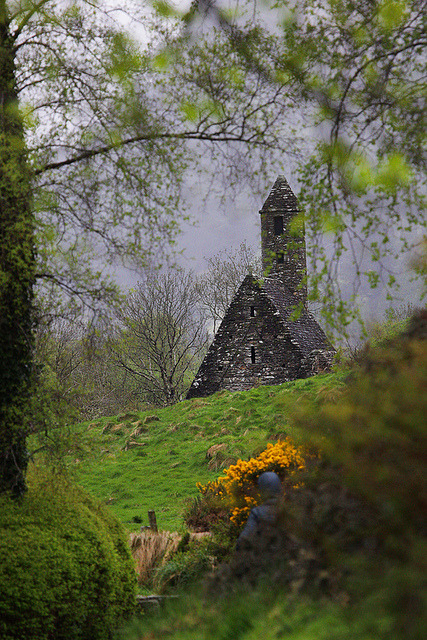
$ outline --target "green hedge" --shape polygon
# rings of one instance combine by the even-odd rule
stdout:
[[[116,519],[81,490],[61,477],[38,472],[34,478],[29,477],[29,489],[22,501],[15,501],[5,496],[0,496],[0,637],[4,640],[84,640],[108,640],[123,621],[133,613],[135,602],[135,572],[123,531]]]

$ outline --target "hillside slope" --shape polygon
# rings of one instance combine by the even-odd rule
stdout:
[[[207,398],[184,401],[170,407],[142,412],[130,413],[83,424],[78,427],[84,447],[84,455],[70,462],[70,469],[74,469],[77,481],[93,494],[107,504],[130,530],[139,529],[141,520],[147,525],[147,510],[155,510],[159,528],[165,530],[178,530],[182,525],[182,514],[186,501],[197,494],[196,482],[204,483],[217,477],[222,469],[240,458],[245,458],[262,450],[268,442],[275,441],[280,436],[288,435],[297,440],[304,440],[304,431],[288,425],[286,417],[289,409],[305,398],[310,398],[315,403],[336,396],[343,386],[343,373],[325,375],[276,386],[261,386],[245,392],[221,392]],[[217,451],[207,451],[220,444]]]
[[[309,443],[316,453],[297,484],[287,489],[274,526],[261,527],[246,545],[231,548],[231,554],[182,601],[159,617],[141,620],[125,640],[152,640],[169,637],[179,640],[276,640],[424,640],[427,635],[427,528],[426,523],[427,487],[426,391],[427,381],[427,311],[418,311],[401,334],[360,352],[341,389],[321,384],[321,378],[304,381],[299,389],[254,390],[255,395],[273,393],[264,404],[259,398],[255,406],[274,409],[263,421],[270,428],[269,416],[276,415],[277,425],[283,425],[284,415],[292,423],[294,439]],[[176,571],[180,561],[191,559],[190,550],[170,562],[170,571]]]

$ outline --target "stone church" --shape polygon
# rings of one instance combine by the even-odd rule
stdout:
[[[334,350],[323,331],[307,309],[306,264],[305,233],[300,218],[297,200],[284,177],[279,175],[260,212],[261,220],[262,268],[269,276],[259,279],[251,275],[246,276],[233,299],[209,349],[189,390],[187,398],[207,396],[223,389],[234,391],[249,389],[256,385],[278,384],[291,380],[308,377],[328,369],[334,354]],[[300,316],[294,319],[294,310],[302,305]]]

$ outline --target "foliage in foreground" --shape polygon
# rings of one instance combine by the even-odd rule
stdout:
[[[419,312],[402,335],[362,353],[348,381],[347,390],[336,399],[315,404],[307,394],[289,416],[306,443],[317,446],[323,459],[303,472],[304,484],[288,493],[280,531],[281,546],[279,555],[272,547],[257,550],[258,569],[269,569],[262,580],[262,571],[254,575],[255,558],[246,564],[248,556],[239,551],[225,567],[219,589],[210,587],[210,597],[195,597],[182,603],[178,611],[172,609],[161,619],[146,621],[125,637],[155,640],[166,635],[177,640],[189,640],[206,638],[244,640],[284,638],[290,640],[423,640],[427,630],[427,602],[425,584],[427,550],[425,520],[426,473],[425,402],[427,313]]]
[[[311,404],[300,405],[294,413],[292,423],[307,433],[311,442],[321,450],[323,457],[341,468],[345,484],[379,510],[387,529],[396,533],[425,532],[422,526],[426,503],[426,408],[425,390],[427,382],[427,311],[417,311],[410,320],[401,335],[387,339],[374,348],[367,346],[357,357],[358,361],[350,376],[346,391],[337,403],[324,403],[320,411]]]
[[[390,265],[389,258],[412,254],[413,261],[418,262],[422,243],[414,230],[424,231],[425,183],[423,151],[425,99],[424,61],[425,37],[425,0],[300,0],[291,3],[284,0],[265,0],[261,3],[246,0],[233,2],[225,9],[219,0],[211,0],[208,4],[194,1],[188,9],[167,8],[171,13],[183,11],[186,28],[177,43],[179,53],[171,46],[167,53],[176,57],[169,69],[170,78],[183,66],[189,76],[197,75],[201,87],[214,81],[213,65],[222,76],[212,113],[223,108],[220,97],[227,95],[227,110],[233,103],[228,98],[233,89],[250,84],[257,96],[272,88],[277,92],[273,100],[282,141],[287,147],[283,155],[280,144],[274,147],[278,155],[298,165],[299,202],[305,215],[306,232],[310,237],[307,256],[311,264],[310,299],[322,302],[322,316],[343,335],[351,318],[360,318],[360,294],[376,287],[388,299],[394,297],[401,278]],[[216,58],[227,63],[226,71],[207,54],[203,27],[216,45]],[[200,98],[186,104],[188,112],[203,113],[204,101]],[[284,121],[279,112],[284,94],[288,100]],[[289,139],[283,126],[288,120],[294,128]],[[312,126],[308,140],[297,135]],[[261,84],[253,83],[253,71],[260,74]],[[192,30],[198,37],[187,37]]]
[[[341,603],[315,601],[308,597],[290,597],[278,592],[266,583],[261,588],[251,592],[229,594],[227,598],[217,601],[207,601],[194,593],[168,606],[161,616],[145,619],[143,625],[137,619],[126,630],[120,640],[159,640],[163,638],[172,638],[176,640],[266,640],[375,640],[412,636],[395,636],[392,632],[392,623],[384,609],[381,598],[368,598],[363,608],[345,606]],[[423,629],[420,624],[418,637],[422,638]]]
[[[135,573],[123,530],[117,520],[84,492],[68,482],[61,476],[32,469],[28,477],[29,489],[20,502],[1,495],[0,512],[1,535],[0,540],[0,635],[3,640],[98,640],[110,639],[119,625],[134,612]]]

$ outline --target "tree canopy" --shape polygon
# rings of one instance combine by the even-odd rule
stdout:
[[[342,329],[357,312],[356,302],[360,285],[364,280],[374,287],[380,284],[391,298],[400,265],[393,266],[390,256],[400,261],[411,253],[414,260],[423,250],[425,191],[425,157],[422,150],[425,137],[425,3],[421,0],[380,0],[355,2],[351,0],[317,0],[246,2],[233,12],[218,2],[200,2],[194,2],[185,18],[195,31],[201,20],[209,20],[231,45],[238,58],[238,68],[259,73],[265,86],[280,88],[299,115],[299,127],[304,126],[305,140],[292,141],[297,177],[300,184],[299,198],[306,224],[311,277],[309,299],[321,299],[329,322]],[[348,254],[354,267],[347,277],[353,280],[352,296],[345,301],[342,294],[343,274],[339,271],[342,257]],[[292,109],[286,115],[293,119]]]
[[[32,178],[33,207],[36,214],[38,257],[36,278],[52,301],[58,299],[58,287],[73,306],[99,308],[115,294],[113,274],[119,264],[132,268],[142,268],[152,255],[160,263],[175,237],[186,212],[181,180],[190,170],[200,172],[214,164],[218,173],[229,176],[250,176],[254,167],[266,166],[263,157],[273,149],[285,147],[288,140],[278,135],[277,118],[289,104],[286,94],[280,87],[270,87],[256,70],[234,82],[235,52],[226,39],[206,38],[196,43],[189,41],[180,21],[165,23],[155,18],[140,2],[130,2],[125,6],[128,25],[139,27],[138,38],[130,36],[120,17],[123,13],[116,3],[38,1],[15,3],[2,1],[14,62],[17,97],[20,104]]]

